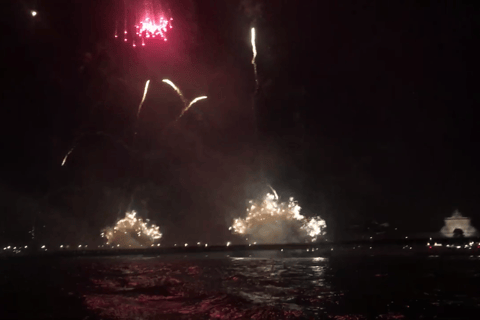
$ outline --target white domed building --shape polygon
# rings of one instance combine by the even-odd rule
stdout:
[[[473,237],[478,235],[476,229],[471,225],[470,218],[462,216],[460,212],[456,210],[451,217],[445,218],[445,224],[440,231],[442,235],[449,238],[454,237],[456,233],[460,233],[465,237]],[[458,231],[461,230],[461,232]]]

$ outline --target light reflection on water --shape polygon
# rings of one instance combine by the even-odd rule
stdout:
[[[252,319],[416,319],[452,315],[457,319],[470,319],[471,311],[480,312],[480,259],[476,256],[450,258],[426,256],[422,258],[390,257],[337,257],[279,258],[272,255],[268,257],[194,258],[188,259],[182,255],[151,257],[139,256],[104,258],[59,259],[42,264],[38,260],[12,267],[7,263],[0,267],[11,271],[11,277],[0,282],[5,297],[32,295],[32,299],[43,299],[42,306],[61,306],[47,310],[47,314],[61,314],[58,318],[74,314],[105,319]],[[64,295],[77,300],[79,305],[58,304]],[[7,313],[0,312],[0,318],[9,318]],[[57,294],[43,294],[45,288]],[[9,280],[16,284],[9,287]]]

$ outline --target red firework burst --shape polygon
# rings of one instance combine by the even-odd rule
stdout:
[[[145,46],[148,41],[157,40],[167,41],[167,34],[169,30],[173,28],[172,24],[173,18],[165,12],[156,0],[148,0],[140,2],[128,1],[124,0],[124,32],[123,36],[124,42],[132,41],[132,46],[136,47],[137,43]],[[132,29],[132,24],[134,28],[133,37],[128,37],[128,35],[133,34],[126,31]],[[116,26],[115,34],[115,38],[119,37]]]

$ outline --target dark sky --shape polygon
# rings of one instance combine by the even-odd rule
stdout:
[[[22,238],[33,221],[44,221],[59,238],[72,234],[89,239],[118,217],[123,191],[130,186],[136,190],[134,207],[163,226],[164,233],[174,239],[224,241],[231,218],[243,214],[247,198],[255,196],[268,182],[284,197],[295,196],[307,215],[319,214],[326,219],[332,234],[342,237],[348,224],[369,219],[388,222],[406,232],[436,231],[441,228],[443,218],[457,208],[476,222],[480,220],[477,130],[475,63],[479,54],[474,37],[478,32],[479,7],[472,2],[364,1],[355,3],[339,1],[254,1],[186,0],[166,2],[175,20],[168,44],[153,44],[140,51],[113,39],[115,23],[123,20],[122,1],[3,1],[0,20],[3,34],[2,135],[3,156],[0,177],[3,221],[12,220],[0,228],[2,241]],[[253,74],[249,33],[251,26],[256,25],[260,89],[256,101],[260,142],[256,144],[255,127],[252,117]],[[206,93],[208,100],[194,108],[177,125],[170,125],[182,108],[176,95],[160,81],[164,78],[172,79],[189,99]],[[141,118],[134,151],[125,149],[122,144],[131,146],[134,118],[146,79],[152,80]],[[101,131],[109,135],[82,138],[66,167],[60,167],[62,157],[83,133]],[[35,19],[28,15],[31,7],[39,11]],[[93,59],[87,64],[84,59],[87,51]],[[137,2],[132,0],[126,3],[134,9]]]

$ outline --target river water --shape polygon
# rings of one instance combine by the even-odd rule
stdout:
[[[62,258],[56,257],[9,259],[0,260],[0,319],[260,319],[480,319],[480,256],[441,257],[437,256],[395,256],[343,255],[326,257],[286,257],[259,255],[255,257],[229,257],[224,254],[210,255],[186,255],[97,257]]]

